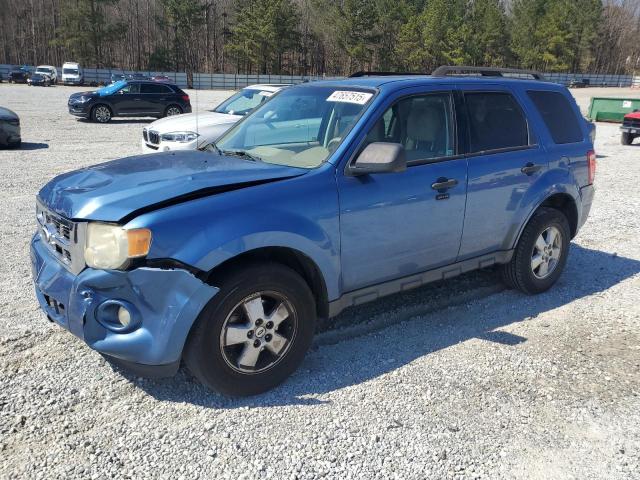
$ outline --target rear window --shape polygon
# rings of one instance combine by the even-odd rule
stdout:
[[[527,93],[538,111],[542,117],[553,139],[554,143],[559,144],[578,143],[584,140],[583,134],[574,111],[569,101],[566,96],[558,92],[546,91],[528,91]]]
[[[525,147],[529,145],[529,134],[527,120],[519,105],[511,94],[498,92],[472,92],[464,94],[469,116],[469,129],[470,153]]]

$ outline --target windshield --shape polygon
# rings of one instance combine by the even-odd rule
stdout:
[[[127,85],[127,81],[121,80],[101,88],[96,91],[100,96],[110,95],[113,94],[122,88],[126,85]]]
[[[246,119],[235,126],[217,142],[218,149],[228,155],[237,155],[276,164],[305,168],[314,168],[322,164],[339,145],[374,95],[373,91],[306,86],[284,90],[252,112]]]
[[[250,89],[243,89],[226,100],[213,110],[214,112],[227,114],[244,116],[245,115],[258,106],[273,94],[274,92],[265,91]]]
[[[39,67],[41,68],[37,68],[36,71],[38,73],[52,73],[53,71],[52,69],[43,67]]]
[[[64,68],[63,71],[64,74],[71,75],[78,75],[78,69],[68,68]]]

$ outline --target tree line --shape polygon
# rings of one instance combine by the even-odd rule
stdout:
[[[452,64],[517,67],[544,71],[609,73],[618,74],[640,72],[640,2],[636,0],[0,0],[0,63],[61,65],[65,61],[77,61],[87,67],[111,68],[134,70],[312,75],[343,75],[362,70],[429,72],[439,65]]]

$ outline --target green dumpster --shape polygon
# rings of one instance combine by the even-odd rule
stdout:
[[[640,109],[640,98],[596,97],[592,97],[588,114],[588,118],[593,121],[614,122],[621,123],[625,114],[632,112],[636,109]]]

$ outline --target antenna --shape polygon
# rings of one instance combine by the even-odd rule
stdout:
[[[199,104],[198,97],[198,89],[196,85],[195,93],[195,97],[196,101],[195,110],[196,131],[197,136],[196,139],[196,149],[198,148],[199,138],[199,129],[198,114],[199,116],[198,109]]]

